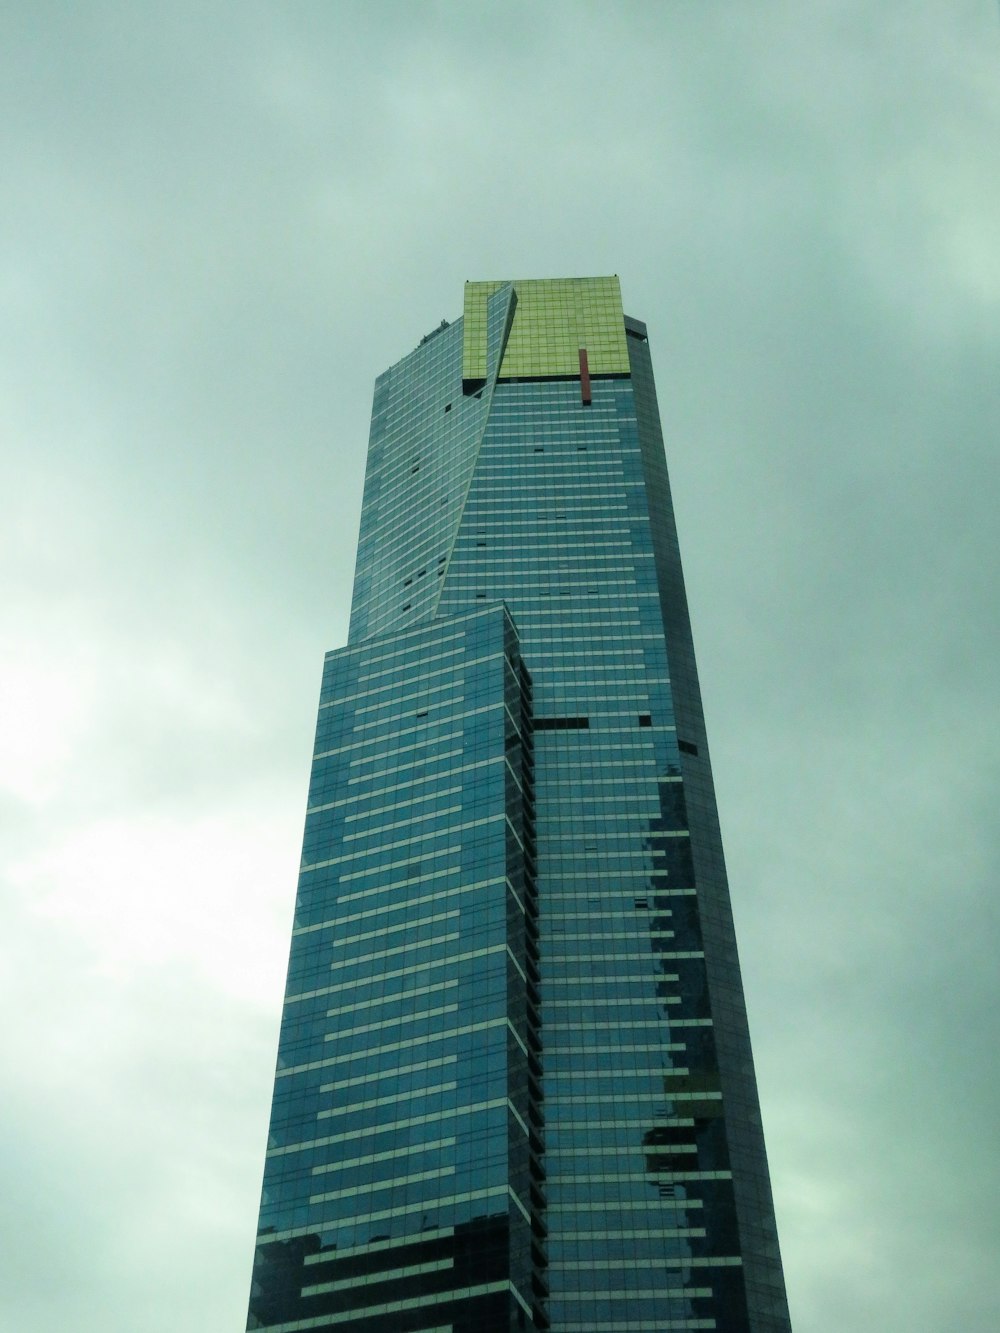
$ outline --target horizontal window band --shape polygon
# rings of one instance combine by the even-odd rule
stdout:
[[[589,1159],[608,1149],[592,1146],[581,1148],[560,1148],[548,1147],[546,1154],[547,1165],[551,1166],[563,1159],[570,1159],[565,1175],[568,1182],[601,1180],[606,1181],[644,1179],[649,1176],[624,1173],[605,1174],[600,1176],[586,1175],[577,1175],[573,1170],[572,1163],[573,1159]],[[697,1145],[693,1143],[683,1144],[671,1144],[661,1145],[646,1145],[645,1152],[658,1155],[689,1155],[697,1152]],[[552,1174],[560,1174],[556,1166]]]
[[[388,1069],[374,1075],[365,1074],[320,1085],[319,1093],[339,1092],[352,1088],[363,1087],[376,1084],[386,1079],[401,1078],[407,1075],[425,1072],[436,1069],[440,1070],[454,1066],[459,1062],[457,1054],[426,1059]],[[317,1062],[321,1066],[325,1066],[327,1062]],[[302,1072],[300,1070],[288,1072]]]
[[[398,968],[381,974],[377,977],[351,980],[285,996],[284,1004],[289,1005],[322,996],[355,989],[359,986],[394,980],[404,976],[436,969],[453,967],[460,963],[477,958],[504,953],[523,980],[527,979],[520,963],[506,944],[499,943],[437,959],[428,959],[403,968]],[[362,1001],[362,1007],[384,1002],[384,996]],[[415,995],[424,992],[415,990],[409,993]]]
[[[324,942],[323,948],[330,951],[348,948],[377,939],[383,939],[403,931],[411,931],[438,924],[447,920],[457,920],[461,915],[460,909],[455,908],[422,917],[415,913],[407,919],[353,935],[340,937]],[[414,904],[403,901],[391,908],[387,904],[383,909],[383,913],[388,910],[404,911]],[[293,931],[293,936],[299,938],[314,932],[319,927],[311,927],[304,930]],[[328,923],[328,928],[334,928],[345,924],[342,918]],[[348,960],[348,962],[362,962],[362,955]],[[433,900],[429,894],[425,899],[425,903]],[[457,891],[451,890],[452,895]]]
[[[426,842],[422,842],[413,849],[413,854],[392,862],[365,866],[357,870],[351,871],[338,877],[340,884],[364,878],[376,874],[381,874],[406,867],[413,868],[415,861],[419,862],[427,856],[439,858],[450,856],[460,856],[463,849],[462,844],[453,844],[449,846],[423,850],[426,846]],[[382,886],[376,886],[357,895],[369,894]],[[344,895],[339,901],[348,901],[348,895]],[[421,855],[416,855],[419,849]],[[414,876],[415,883],[418,877]],[[451,833],[458,832],[453,829]]]
[[[627,1201],[581,1202],[568,1202],[564,1204],[548,1204],[546,1211],[551,1214],[570,1213],[608,1213],[628,1215],[635,1212],[654,1211],[684,1211],[703,1204],[702,1200],[659,1198]],[[680,1267],[700,1262],[696,1257],[678,1257],[674,1263]],[[670,1260],[658,1260],[659,1263],[670,1263]]]
[[[340,846],[360,840],[376,841],[382,846],[384,836],[400,828],[418,830],[420,825],[432,820],[440,819],[462,813],[463,807],[462,802],[450,805],[443,805],[438,808],[430,808],[418,813],[414,812],[401,819],[385,823],[379,821],[377,815],[371,816],[367,814],[351,817],[358,823],[371,820],[370,826],[354,828],[341,834],[338,840]],[[416,837],[424,836],[417,832]]]
[[[596,1322],[589,1320],[585,1323],[560,1321],[560,1333],[679,1333],[684,1330],[718,1330],[717,1321],[713,1318],[692,1318],[690,1319],[673,1319],[639,1320],[629,1319],[625,1324],[619,1321],[609,1322]],[[450,1324],[444,1333],[453,1333]],[[438,1333],[438,1330],[427,1330],[427,1333]]]
[[[378,706],[383,715],[361,718],[359,709],[344,732],[344,744],[313,756],[320,759],[369,747],[378,747],[372,759],[361,756],[349,760],[352,768],[389,753],[380,747],[385,740],[395,740],[405,736],[414,736],[414,747],[427,743],[420,738],[430,724],[454,725],[503,706],[502,698],[472,707],[464,692],[465,685],[460,681],[436,691],[426,690],[414,696],[405,704],[389,699]],[[431,742],[436,743],[439,738],[433,735]],[[444,696],[435,700],[434,695]],[[495,692],[499,692],[500,681]]]
[[[706,1236],[708,1230],[704,1227],[668,1227],[646,1228],[638,1227],[626,1229],[618,1228],[596,1231],[560,1231],[555,1239],[561,1242],[586,1241],[608,1239],[619,1239],[630,1240],[686,1237],[701,1238]],[[608,1261],[611,1265],[626,1262],[620,1259]],[[569,1265],[556,1261],[550,1260],[550,1264]]]
[[[660,928],[643,924],[653,919],[674,917],[673,908],[649,906],[649,901],[663,895],[648,889],[639,897],[634,896],[634,891],[626,895],[618,886],[622,895],[615,907],[607,910],[583,907],[571,912],[545,911],[544,921],[552,940],[591,938],[590,930],[582,936],[575,933],[567,927],[608,923],[628,926],[624,932],[602,932],[602,938],[631,938],[642,939],[659,932]]]
[[[326,919],[306,926],[295,927],[293,937],[303,936],[323,930],[352,924],[364,920],[381,917],[396,912],[405,911],[437,903],[466,894],[481,892],[489,887],[513,889],[506,877],[498,876],[488,879],[475,881],[446,888],[414,898],[402,898],[397,902],[384,903],[364,910]],[[379,893],[387,893],[394,890],[402,891],[422,881],[436,880],[442,876],[442,872],[435,872],[431,875],[377,887]],[[462,868],[458,865],[448,868],[444,874],[459,874]],[[348,895],[352,902],[359,895]]]
[[[572,1190],[597,1184],[613,1185],[628,1183],[641,1183],[658,1184],[684,1180],[709,1179],[731,1179],[731,1172],[691,1172],[664,1170],[642,1171],[598,1172],[589,1173],[572,1169],[549,1172],[548,1185],[551,1191],[561,1187]],[[626,1210],[632,1206],[630,1200],[605,1200],[605,1206],[612,1207],[620,1206]],[[659,1155],[671,1151],[668,1147],[658,1147],[647,1149]],[[566,1198],[558,1199],[554,1199],[550,1207],[569,1202]]]
[[[553,1240],[565,1241],[586,1240],[598,1240],[602,1237],[613,1238],[619,1237],[628,1238],[634,1237],[638,1240],[650,1240],[658,1236],[705,1236],[705,1227],[687,1228],[680,1226],[619,1226],[619,1228],[607,1228],[590,1232],[564,1232],[561,1228]],[[628,1214],[634,1208],[664,1209],[671,1213],[697,1212],[699,1208],[704,1209],[705,1201],[701,1198],[650,1198],[638,1204],[623,1204],[619,1210]],[[566,1205],[562,1212],[600,1212],[609,1205],[588,1205],[583,1208],[579,1205]]]
[[[329,962],[329,971],[334,972],[352,966],[362,966],[383,959],[397,958],[415,950],[441,946],[453,943],[461,937],[460,932],[456,930],[418,941],[411,941],[383,949]],[[455,921],[459,916],[458,911],[451,911],[433,919]],[[377,938],[382,932],[366,932],[362,938]]]
[[[397,655],[370,656],[362,665],[375,666],[379,663],[387,663],[382,670],[359,671],[357,683],[366,687],[354,694],[339,696],[330,702],[348,702],[356,698],[364,697],[369,693],[392,688],[402,670],[408,671],[409,666],[418,663],[422,666],[433,662],[439,663],[449,658],[463,657],[467,651],[465,646],[457,643],[459,636],[450,634],[444,642],[455,642],[456,646],[434,654],[414,654],[410,648],[408,661],[400,661]],[[407,674],[407,682],[412,683],[425,679],[434,679],[442,668],[437,667],[414,675]],[[373,684],[384,677],[389,677],[387,685]],[[448,665],[444,670],[451,671],[453,667]]]
[[[373,806],[366,810],[344,814],[344,825],[358,823],[366,819],[374,820],[385,814],[395,814],[408,809],[417,810],[425,806],[431,806],[444,797],[462,794],[463,787],[459,785],[442,788],[436,784],[426,793],[413,795],[409,784],[405,784],[400,790],[404,793],[404,799],[379,806]],[[331,809],[351,805],[357,805],[362,799],[371,800],[371,796],[361,797],[354,795],[343,800],[307,808],[307,814],[321,813]],[[439,783],[441,775],[435,775],[435,784]],[[454,776],[449,772],[448,777]]]
[[[714,1297],[715,1293],[712,1287],[684,1287],[623,1288],[603,1289],[576,1289],[572,1291],[560,1292],[558,1298],[561,1302],[588,1302],[596,1300],[621,1300],[650,1299],[657,1298],[668,1301],[673,1299]],[[716,1320],[705,1321],[700,1325],[704,1328],[717,1328]],[[691,1327],[688,1322],[680,1327]],[[670,1320],[666,1326],[670,1326]]]
[[[595,1094],[591,1100],[584,1096],[569,1094],[561,1094],[555,1089],[550,1090],[547,1085],[547,1099],[560,1106],[614,1106],[616,1102],[629,1103],[653,1103],[653,1115],[657,1114],[656,1107],[662,1108],[659,1114],[668,1116],[673,1113],[667,1108],[667,1103],[712,1102],[722,1104],[722,1092],[709,1092],[674,1091],[666,1088],[656,1093],[620,1093],[617,1098]]]
[[[406,752],[423,749],[427,747],[426,724],[403,725],[415,716],[413,705],[417,695],[404,710],[401,706],[395,719],[391,717],[362,722],[355,720],[348,736],[359,736],[358,740],[345,740],[343,744],[313,753],[313,760],[350,755],[356,751],[373,750],[371,754],[357,754],[348,760],[349,767],[355,768]],[[444,720],[453,725],[506,707],[505,700],[500,698],[456,711],[459,706],[468,703],[463,694],[457,697],[453,695],[449,701],[454,705]],[[394,721],[399,723],[387,736],[366,737],[362,734],[367,730],[383,728]],[[432,743],[437,744],[460,738],[462,732],[449,732],[431,737]],[[415,740],[405,745],[393,744],[411,735]],[[386,749],[386,741],[394,747]]]
[[[286,996],[284,1003],[289,1004],[317,997],[357,989],[358,985],[392,981],[414,973],[451,968],[462,962],[469,961],[475,958],[508,952],[506,945],[497,943],[477,950],[467,951],[444,958],[427,960],[408,967],[396,968],[379,976],[360,981],[356,979]],[[369,1004],[381,1002],[378,999],[364,1002]]]
[[[562,1047],[549,1043],[546,1039],[545,1048],[546,1057],[557,1055],[588,1055],[630,1053],[682,1052],[686,1050],[686,1043],[672,1043],[640,1044],[620,1043],[612,1045],[597,1045],[587,1046],[579,1045]],[[546,1038],[550,1030],[550,1025],[545,1024]],[[640,1072],[629,1070],[629,1074]]]
[[[513,1294],[511,1282],[504,1280],[473,1287],[464,1287],[407,1299],[383,1302],[371,1307],[359,1307],[346,1312],[330,1313],[312,1318],[305,1318],[279,1324],[267,1324],[261,1333],[305,1333],[310,1329],[324,1330],[334,1325],[355,1323],[359,1333],[363,1333],[364,1325],[362,1321],[369,1319],[384,1319],[387,1315],[445,1303],[458,1299],[467,1299],[509,1290]],[[421,1333],[452,1333],[453,1325],[449,1324],[418,1332]]]
[[[310,1175],[315,1176],[336,1171],[415,1155],[425,1151],[431,1151],[456,1145],[457,1139],[454,1135],[434,1140],[430,1140],[356,1157],[340,1159],[334,1162],[321,1164],[311,1168]]]
[[[553,484],[562,482],[559,494],[560,511],[573,508],[573,501],[601,500],[600,513],[627,510],[627,490],[630,484],[623,479],[611,496],[603,476],[591,481],[567,476],[567,465],[536,464],[531,467],[496,468],[491,474],[483,463],[477,471],[475,508],[468,519],[480,512],[480,508],[496,510],[497,501],[503,496],[503,502],[514,514],[527,512],[532,500],[557,500],[552,494]],[[513,476],[521,483],[513,496],[508,485]],[[569,462],[569,452],[562,456]]]
[[[360,807],[344,814],[344,825],[356,824],[366,819],[374,820],[384,815],[396,815],[408,810],[416,812],[449,796],[460,796],[466,788],[457,779],[460,771],[494,761],[494,756],[456,769],[450,768],[445,772],[386,787],[364,795],[354,793],[340,801],[331,803],[326,807],[310,808],[309,813],[315,813],[317,809],[351,806]],[[454,786],[442,785],[453,780]],[[363,801],[368,803],[364,808],[360,808]],[[418,789],[427,786],[425,792]],[[373,803],[380,800],[381,804]]]
[[[503,821],[505,815],[500,811],[476,820],[450,825],[445,828],[383,844],[377,843],[372,847],[358,850],[344,855],[306,864],[299,873],[304,874],[331,866],[364,860],[372,862],[371,870],[382,868],[380,858],[384,855],[403,848],[412,849],[409,861],[433,854],[439,854],[441,849],[432,848],[431,844],[486,825]],[[387,863],[386,868],[390,868],[397,863]]]
[[[612,1110],[602,1115],[592,1116],[585,1113],[578,1119],[565,1118],[561,1116],[552,1124],[558,1131],[579,1132],[603,1131],[609,1129],[626,1129],[635,1130],[637,1119],[634,1115],[624,1118]],[[690,1116],[690,1112],[676,1112],[664,1107],[652,1113],[653,1127],[691,1128],[696,1124],[695,1119]],[[643,1122],[646,1128],[651,1127],[645,1124],[648,1113],[643,1112]]]
[[[314,763],[322,760],[340,759],[342,767],[357,770],[368,764],[383,763],[389,759],[397,759],[401,756],[421,754],[426,757],[429,746],[461,740],[463,733],[458,730],[428,738],[426,727],[414,725],[394,732],[391,736],[384,738],[386,742],[396,742],[408,737],[414,738],[403,744],[379,745],[376,740],[368,738],[353,744],[349,743],[314,752],[312,759]],[[352,751],[368,751],[352,758],[348,757]],[[363,780],[369,775],[362,773],[355,773],[359,780]],[[489,708],[498,708],[500,704],[494,703]],[[452,718],[450,722],[457,723],[460,719]]]
[[[345,1218],[339,1218],[328,1227],[321,1221],[258,1235],[258,1243],[282,1242],[306,1236],[311,1237],[330,1229],[340,1229],[426,1212],[429,1201],[421,1200],[410,1204],[374,1212],[365,1211]],[[515,1202],[514,1192],[507,1186],[495,1186],[438,1197],[432,1201],[435,1208],[444,1207],[486,1199],[501,1199],[506,1197]],[[419,1238],[420,1233],[414,1233],[409,1243]],[[518,1208],[523,1206],[516,1200]]]
[[[461,573],[456,569],[451,577],[457,576],[456,583],[472,581],[476,565],[488,571],[492,580],[501,575],[512,580],[537,579],[540,571],[550,567],[562,577],[566,577],[566,562],[576,557],[581,567],[607,578],[615,578],[623,583],[632,582],[639,572],[639,561],[653,561],[653,553],[640,550],[631,543],[630,532],[623,530],[616,541],[594,541],[589,547],[570,541],[537,541],[537,535],[527,538],[532,542],[529,554],[510,547],[510,533],[503,533],[497,541],[490,543],[487,537],[470,534],[456,544],[456,554],[463,566]]]
[[[596,1069],[557,1071],[546,1072],[545,1079],[546,1085],[566,1079],[585,1076],[589,1079],[599,1079],[608,1078],[619,1079],[624,1076],[639,1078],[659,1078],[688,1076],[689,1071],[681,1067],[661,1068]]]
[[[456,659],[445,666],[437,665],[433,669],[412,673],[409,665],[386,659],[390,663],[383,671],[376,673],[359,673],[358,684],[365,686],[351,694],[339,696],[321,706],[320,710],[338,703],[345,703],[360,699],[368,700],[380,694],[391,692],[399,688],[401,680],[405,681],[405,688],[411,692],[399,696],[402,703],[419,696],[419,690],[409,690],[424,681],[431,681],[437,684],[443,675],[462,672],[485,663],[503,661],[506,655],[502,647],[489,652],[471,653],[467,647],[459,646],[445,652],[429,656],[420,656],[416,662],[421,666],[434,662],[439,664],[447,658]],[[382,684],[373,683],[384,678],[386,683]]]
[[[541,983],[543,994],[551,988],[583,985],[595,987],[606,987],[618,984],[654,983],[669,983],[668,976],[657,972],[652,968],[646,973],[613,974],[604,976],[595,975],[591,972],[582,972],[574,977],[543,977]],[[654,965],[659,959],[666,958],[677,960],[680,955],[676,953],[649,955],[649,962]],[[600,1000],[600,995],[594,998]]]
[[[431,854],[437,857],[462,854],[462,847],[459,843],[443,848],[434,848],[432,852],[423,850],[421,856],[408,856],[393,862],[368,866],[339,876],[338,881],[342,883],[358,879],[377,872],[384,873],[404,867],[411,867],[414,861]],[[348,860],[359,860],[357,856],[346,858],[337,858],[308,865],[300,869],[300,879],[308,874]],[[455,830],[445,830],[446,834],[455,832]],[[423,848],[424,842],[419,845]]]
[[[700,1256],[692,1255],[690,1256],[672,1256],[658,1257],[656,1262],[659,1267],[682,1270],[688,1267],[703,1268],[722,1268],[741,1267],[743,1263],[742,1257],[737,1255],[726,1255]]]
[[[348,1316],[344,1314],[298,1319],[288,1323],[261,1325],[261,1333],[309,1333],[309,1330],[326,1330],[334,1323],[347,1322]],[[426,1326],[414,1331],[414,1333],[454,1333],[454,1327],[452,1323],[442,1325]],[[588,1325],[584,1333],[594,1333],[593,1326]]]
[[[534,579],[523,574],[518,580],[517,594],[522,598],[531,597],[542,598],[579,597],[588,598],[592,594],[603,600],[614,598],[614,609],[635,613],[638,601],[658,595],[637,585],[637,571],[633,568],[617,567],[608,563],[600,564],[590,563],[575,571],[576,577],[569,576],[553,553],[551,568],[545,569],[545,559],[533,562]],[[461,569],[450,576],[448,589],[451,594],[483,590],[483,583],[487,585],[486,596],[499,574],[508,572],[484,559],[478,569],[475,560],[470,561],[470,567]]]
[[[690,836],[690,829],[651,829],[647,826],[649,821],[661,819],[660,809],[610,810],[588,813],[566,810],[560,798],[546,799],[543,792],[535,807],[541,819],[547,816],[558,823],[556,837],[562,842],[579,835],[576,830],[590,824],[605,825],[612,819],[623,819],[628,822],[613,827],[608,831],[610,837],[627,837],[639,834],[646,838],[682,838]]]
[[[347,695],[337,697],[322,705],[320,709],[351,704],[359,704],[348,713],[349,734],[363,732],[374,724],[371,714],[389,710],[397,716],[412,715],[413,708],[426,700],[433,708],[441,705],[435,701],[437,696],[444,696],[444,701],[464,702],[464,676],[468,669],[487,660],[503,660],[503,651],[472,660],[457,657],[446,665],[439,665],[436,669],[411,676],[404,667],[385,674],[386,684],[372,685]],[[398,688],[405,678],[406,693]],[[391,719],[383,718],[382,724]]]
[[[462,867],[459,861],[422,874],[393,880],[364,889],[356,890],[345,894],[337,893],[336,898],[337,905],[358,902],[365,899],[402,891],[411,887],[433,883],[442,883],[462,873]],[[389,910],[389,904],[383,904],[368,910],[373,911]],[[412,868],[413,862],[408,860],[397,863],[398,868],[404,866]],[[487,885],[496,881],[495,879],[475,881],[477,885]],[[454,847],[453,853],[458,854],[462,849]],[[355,879],[363,876],[354,874],[348,878]],[[345,877],[340,877],[337,884],[342,883]]]
[[[458,1120],[479,1112],[506,1107],[512,1110],[508,1098],[495,1098],[395,1120],[386,1125],[367,1131],[371,1134],[388,1133],[429,1124],[435,1124],[452,1119]],[[304,1150],[357,1140],[358,1130],[350,1130],[337,1134],[318,1137],[268,1149],[267,1158],[290,1155]]]
[[[598,930],[585,934],[550,934],[543,931],[540,942],[541,954],[546,962],[606,962],[610,965],[628,962],[647,962],[664,956],[655,946],[657,941],[676,939],[676,930],[648,930],[642,934],[619,932],[602,933]],[[579,949],[580,942],[585,940],[600,948],[601,941],[622,940],[638,945],[635,953],[618,952],[614,949],[608,949],[603,953],[564,953],[560,946],[567,944]]]
[[[448,750],[428,752],[428,745],[418,744],[390,757],[398,761],[362,774],[354,773],[348,779],[348,785],[359,788],[352,799],[363,799],[377,783],[378,794],[404,787],[417,787],[420,783],[439,781],[443,775],[453,776],[467,769],[496,761],[499,756],[487,756],[468,765],[449,767],[423,777],[412,775],[401,781],[385,781],[391,778],[395,779],[401,770],[412,769],[417,760],[436,769],[446,761],[464,757],[465,751],[461,746]],[[453,740],[457,737],[435,738],[434,744],[444,740]]]
[[[310,1195],[308,1201],[311,1206],[352,1197],[373,1195],[389,1192],[398,1187],[426,1182],[430,1180],[443,1180],[452,1178],[456,1173],[455,1165],[445,1165],[431,1170],[402,1175],[384,1181],[371,1183]]]
[[[507,1017],[498,1017],[480,1022],[435,1031],[394,1042],[379,1042],[366,1050],[356,1050],[302,1066],[306,1068],[329,1067],[337,1064],[359,1060],[399,1051],[413,1050],[421,1046],[478,1032],[509,1026],[513,1036],[517,1037]],[[338,1033],[325,1034],[323,1042],[340,1040],[344,1034]],[[374,1079],[381,1076],[377,1071],[369,1076]]]
[[[697,890],[691,887],[671,888],[665,881],[669,876],[669,870],[659,867],[646,870],[624,870],[615,876],[619,897],[612,899],[602,884],[598,890],[588,887],[586,879],[581,887],[579,876],[554,873],[549,878],[546,896],[547,907],[555,908],[562,904],[572,904],[577,910],[570,914],[546,910],[547,919],[558,919],[570,916],[589,915],[588,902],[592,902],[595,908],[610,901],[617,901],[616,913],[620,914],[627,908],[628,900],[637,896],[646,896],[657,901],[662,898],[697,897]],[[655,908],[650,911],[655,915]]]
[[[545,1029],[547,1033],[566,1033],[578,1038],[582,1032],[614,1032],[619,1033],[664,1032],[674,1025],[675,1019],[658,1016],[651,1018],[621,1018],[614,1021],[594,1020],[583,1020],[566,1023],[546,1022]],[[610,1000],[601,1007],[612,1008],[621,1005],[634,1003],[630,1001]],[[561,1001],[550,1001],[550,1005],[562,1007],[577,1006],[579,1002]],[[658,1005],[661,1001],[661,997],[655,997]]]
[[[455,1230],[454,1226],[445,1226],[415,1233],[410,1233],[346,1247],[306,1254],[303,1258],[304,1265],[316,1265],[361,1256],[376,1255],[416,1244],[428,1243],[454,1236]]]
[[[333,1108],[318,1111],[316,1115],[317,1120],[328,1119],[358,1111],[392,1106],[402,1102],[413,1100],[417,1098],[457,1090],[458,1084],[453,1080],[430,1086],[408,1090],[395,1094],[381,1096],[354,1103],[343,1104]]]
[[[676,938],[676,932],[672,930],[653,930],[637,931],[633,930],[625,932],[543,932],[540,943],[543,955],[562,962],[641,961],[648,959],[651,953],[659,957],[659,950],[650,950],[651,942]],[[622,941],[634,943],[638,950],[635,954],[613,951],[568,954],[561,950],[560,945],[569,944],[579,947],[581,941],[593,942],[597,948],[602,941]]]
[[[568,1185],[604,1183],[642,1182],[660,1184],[681,1183],[695,1181],[727,1181],[732,1179],[732,1171],[658,1171],[646,1173],[623,1173],[619,1175],[571,1175],[563,1182]],[[625,1212],[636,1206],[632,1201],[619,1201],[609,1200],[598,1206],[611,1210],[620,1206]],[[564,1210],[572,1211],[577,1205],[566,1201]],[[558,1182],[551,1178],[548,1183],[551,1189]],[[549,1203],[549,1210],[559,1208],[558,1204]]]
[[[312,760],[339,759],[342,767],[351,771],[352,780],[368,781],[376,774],[394,771],[403,765],[404,757],[420,758],[422,762],[434,762],[442,756],[433,747],[463,740],[463,730],[458,730],[429,735],[426,725],[415,724],[411,727],[398,730],[384,741],[395,742],[410,738],[403,744],[379,744],[376,740],[366,739],[353,745],[349,744],[315,753]],[[455,724],[481,713],[500,710],[503,704],[498,701],[460,717],[448,717],[448,723]],[[388,760],[396,761],[384,769],[371,769],[371,765],[385,765]],[[345,758],[350,751],[358,752],[351,758]]]
[[[504,536],[508,535],[531,541],[548,539],[557,550],[563,539],[572,537],[584,542],[592,535],[615,536],[620,533],[626,542],[637,526],[642,529],[643,525],[627,513],[627,505],[615,504],[607,510],[599,511],[594,515],[594,526],[575,526],[565,514],[559,528],[548,532],[540,529],[538,521],[517,517],[513,511],[508,523],[491,516],[497,512],[494,506],[478,506],[467,510],[469,526],[478,529],[495,530]],[[563,510],[552,510],[550,514],[563,513]]]
[[[441,1017],[458,1012],[459,1004],[455,1002],[392,1017],[392,1018],[360,1025],[352,1028],[338,1030],[324,1034],[322,1039],[324,1042],[339,1041],[371,1034],[386,1034],[397,1028],[402,1028],[409,1024]],[[380,1042],[376,1049],[386,1049]]]
[[[406,1001],[430,994],[437,994],[457,987],[459,983],[456,978],[446,978],[426,986],[409,990],[396,991],[373,999],[367,999],[351,1004],[325,1010],[325,1017],[331,1018],[361,1010],[366,1012],[386,1004]]]
[[[306,1297],[346,1290],[354,1290],[377,1283],[385,1283],[430,1273],[452,1270],[454,1266],[454,1257],[449,1257],[444,1259],[434,1260],[402,1267],[355,1275],[347,1278],[302,1287],[301,1296]]]
[[[348,779],[348,786],[356,788],[346,796],[332,801],[316,803],[307,807],[307,815],[353,806],[376,797],[388,798],[395,792],[405,793],[407,799],[413,803],[436,799],[441,781],[456,778],[460,773],[497,762],[498,756],[489,756],[458,767],[449,765],[442,770],[409,777],[402,781],[394,780],[380,785],[377,791],[366,790],[363,785],[375,781],[379,775],[368,774],[363,780],[353,777]],[[456,749],[436,755],[429,762],[436,766],[463,754],[462,749]],[[399,768],[391,768],[387,773],[396,774]],[[422,795],[418,789],[428,787],[427,793]],[[345,822],[355,816],[345,815]]]

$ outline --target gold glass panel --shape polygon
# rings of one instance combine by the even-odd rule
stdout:
[[[500,370],[500,379],[579,374],[579,348],[587,347],[590,375],[629,373],[629,365],[618,276],[566,279],[514,280],[518,304]],[[486,375],[486,318],[488,297],[506,281],[466,283],[464,306],[463,379],[483,379]]]

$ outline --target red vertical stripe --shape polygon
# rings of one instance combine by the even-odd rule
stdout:
[[[587,350],[584,348],[579,348],[579,357],[581,388],[581,397],[583,405],[588,405],[592,402]]]

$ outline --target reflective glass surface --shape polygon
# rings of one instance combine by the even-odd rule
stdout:
[[[638,1330],[695,1329],[773,1333],[789,1329],[709,761],[644,325],[621,318],[628,368],[580,375],[503,375],[519,311],[518,284],[476,284],[476,378],[463,377],[463,321],[437,332],[377,381],[349,647],[327,655],[276,1083],[249,1328],[468,1329]]]

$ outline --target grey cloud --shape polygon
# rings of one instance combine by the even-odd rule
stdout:
[[[0,1207],[14,1279],[0,1297],[0,1322],[32,1333],[60,1325],[104,1333],[242,1327],[320,655],[345,639],[372,378],[442,318],[459,314],[464,278],[619,271],[627,307],[650,325],[708,714],[792,1308],[798,1332],[996,1328],[994,1092],[997,802],[995,449],[998,436],[996,11],[985,5],[742,5],[294,6],[21,6],[0,55],[7,202],[0,218],[0,481],[5,507],[0,677],[9,759],[3,796],[7,1039],[3,1097],[10,1114]]]

